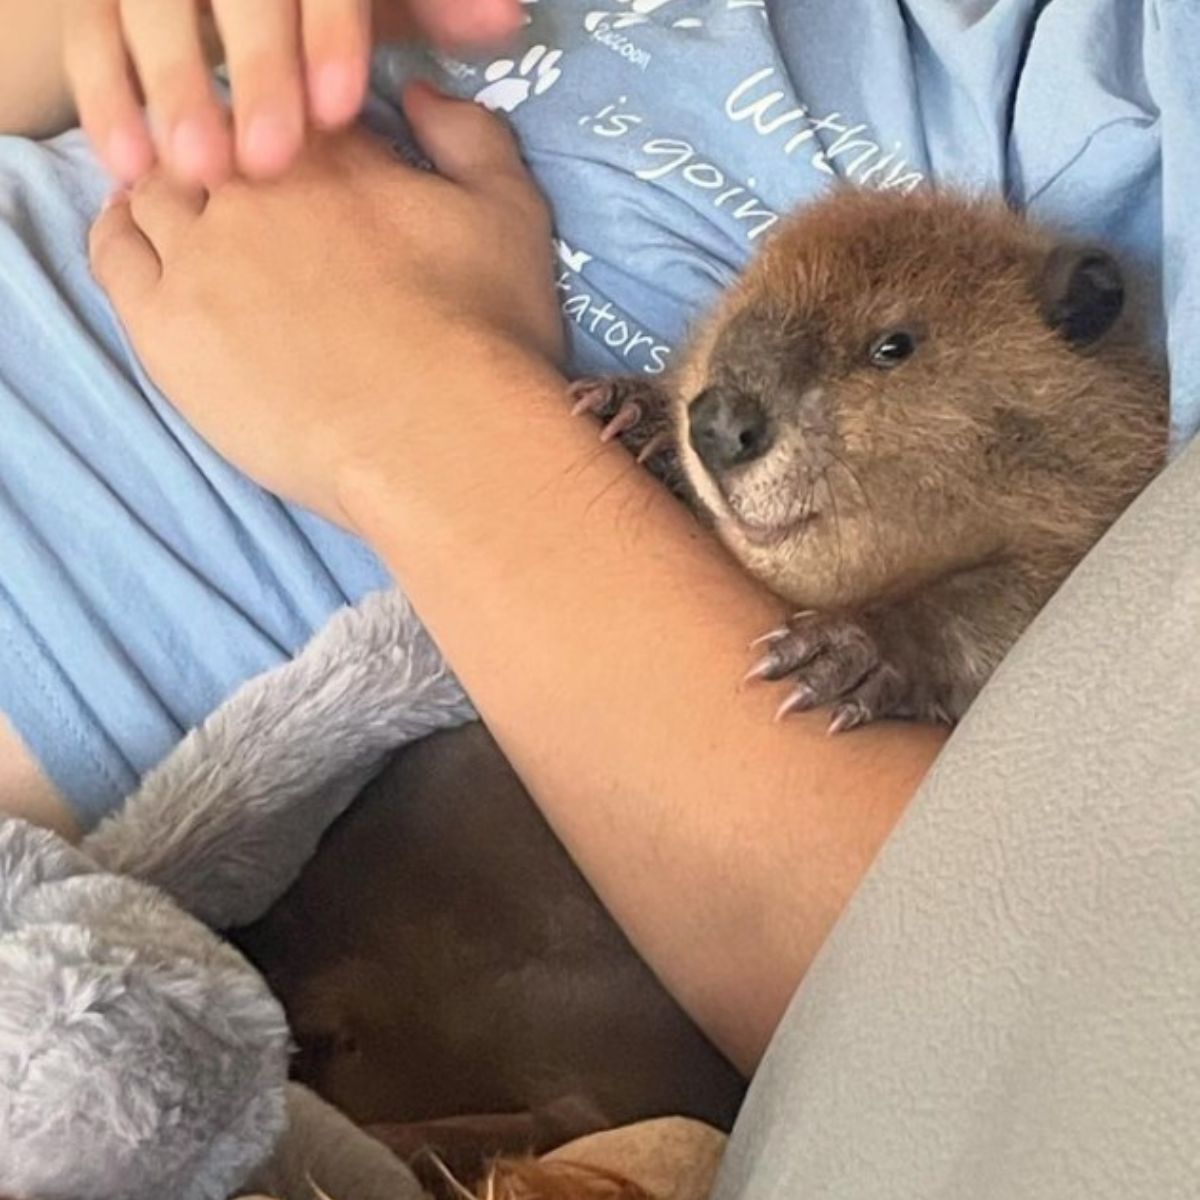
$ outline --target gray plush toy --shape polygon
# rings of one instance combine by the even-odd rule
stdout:
[[[382,592],[339,614],[295,661],[246,685],[154,771],[122,809],[73,849],[55,835],[15,820],[0,821],[0,1195],[25,1200],[220,1200],[255,1189],[287,1200],[313,1195],[312,1184],[340,1200],[399,1200],[419,1194],[414,1179],[391,1155],[310,1094],[285,1082],[289,1039],[282,1010],[250,963],[212,931],[253,922],[289,887],[330,825],[399,744],[473,716],[464,694],[402,596]]]

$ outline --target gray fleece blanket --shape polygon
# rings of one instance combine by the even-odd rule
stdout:
[[[37,1196],[41,1200],[222,1200],[255,1184],[286,1200],[311,1195],[315,1179],[331,1194],[386,1198],[416,1194],[416,1183],[396,1160],[313,1097],[286,1083],[288,1034],[282,1011],[255,970],[211,931],[253,922],[293,883],[325,831],[399,744],[473,717],[470,704],[404,598],[389,591],[341,612],[295,661],[244,686],[149,776],[135,795],[76,848],[17,819],[0,819],[0,1195]]]
[[[428,733],[460,724],[475,717],[470,702],[406,600],[396,591],[371,594],[357,606],[340,611],[295,660],[244,685],[153,772],[119,812],[102,823],[84,842],[83,850],[105,869],[156,885],[172,896],[184,909],[215,929],[236,927],[256,920],[288,889],[314,851],[322,835],[384,763],[391,750]]]

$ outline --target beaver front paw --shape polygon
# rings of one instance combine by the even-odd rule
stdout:
[[[673,449],[673,436],[669,413],[669,398],[652,384],[638,377],[589,377],[574,381],[567,391],[574,415],[592,414],[603,422],[600,436],[602,441],[617,439],[643,464]]]
[[[794,677],[796,685],[777,710],[777,720],[792,713],[832,707],[829,733],[839,733],[889,716],[913,716],[913,688],[909,672],[885,649],[867,617],[806,612],[794,615],[785,626],[766,635],[754,644],[767,647],[764,654],[746,676],[747,680],[780,680]]]

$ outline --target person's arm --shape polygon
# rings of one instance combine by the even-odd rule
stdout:
[[[0,0],[0,27],[4,32],[0,40],[0,133],[36,137],[49,136],[69,127],[73,119],[73,108],[62,58],[62,24],[64,0]]]
[[[347,482],[342,499],[350,519],[389,563],[549,821],[623,928],[679,1000],[741,1067],[755,1065],[790,996],[943,742],[942,733],[913,725],[872,727],[841,738],[826,735],[827,713],[772,722],[778,697],[772,688],[739,686],[750,640],[779,622],[779,604],[755,586],[678,504],[617,448],[598,449],[586,425],[565,418],[560,379],[518,360],[464,381],[453,424],[431,422],[419,441],[397,431],[388,435],[387,454]]]
[[[409,169],[367,138],[336,139],[307,154],[301,171],[265,190],[239,186],[218,193],[204,210],[157,180],[110,207],[93,230],[92,262],[156,382],[219,450],[273,489],[357,528],[387,561],[569,851],[638,948],[701,1025],[744,1068],[756,1063],[790,996],[943,741],[942,733],[915,726],[879,726],[831,739],[819,714],[773,724],[774,688],[739,686],[749,661],[748,643],[777,623],[781,610],[621,447],[599,445],[595,429],[569,416],[562,377],[549,365],[562,339],[547,220],[504,127],[474,107],[414,87],[406,97],[413,129],[443,177]]]
[[[445,47],[500,42],[520,28],[518,0],[276,0],[268,5],[232,0],[154,0],[133,4],[112,0],[0,0],[0,133],[42,138],[69,128],[78,116],[105,167],[126,184],[143,176],[161,158],[181,180],[215,186],[236,169],[254,178],[282,174],[301,150],[309,127],[329,130],[344,127],[357,117],[366,87],[372,34],[393,39],[425,36]],[[210,84],[210,66],[224,60],[231,75],[233,129]],[[153,137],[141,109],[148,110]]]
[[[17,817],[53,830],[72,841],[79,839],[80,828],[59,793],[41,771],[33,757],[5,717],[0,712],[0,817]]]

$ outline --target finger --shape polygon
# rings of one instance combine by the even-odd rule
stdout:
[[[164,3],[160,0],[121,0],[121,15],[126,41],[147,101],[159,156],[181,180],[214,187],[228,177],[231,171],[232,151],[226,117],[215,95],[209,75],[198,13],[193,3]]]
[[[145,177],[132,191],[129,198],[129,206],[133,221],[153,249],[160,262],[164,264],[170,261],[182,236],[192,227],[203,212],[207,202],[207,193],[199,188],[182,185],[160,170]]]
[[[339,128],[353,120],[362,108],[366,92],[370,49],[370,6],[368,0],[303,0],[302,27],[310,112],[314,123],[325,129]]]
[[[405,0],[373,0],[370,6],[371,12],[371,32],[375,41],[405,42],[417,37],[420,31],[413,17],[410,4]]]
[[[81,123],[106,168],[123,183],[133,182],[153,166],[155,159],[154,146],[147,131],[132,78],[131,65],[123,41],[118,0],[71,0],[64,11],[64,63]]]
[[[523,17],[519,0],[407,0],[414,20],[422,31],[434,41],[449,46],[477,45],[501,41],[512,36],[521,28]]]
[[[212,11],[223,43],[231,85],[236,131],[236,159],[242,173],[253,178],[276,176],[284,171],[299,151],[304,139],[304,102],[299,60],[300,48],[299,14],[294,0],[212,0]]]
[[[499,179],[527,181],[528,177],[511,132],[501,119],[475,103],[449,98],[424,81],[409,84],[402,97],[403,107],[417,142],[440,174],[458,183],[486,190]]]
[[[92,226],[89,239],[89,256],[93,274],[100,285],[107,293],[123,319],[127,318],[132,307],[143,301],[161,278],[161,264],[152,246],[136,225],[130,207],[128,196],[123,194],[110,201]]]

